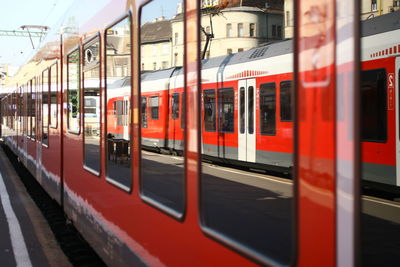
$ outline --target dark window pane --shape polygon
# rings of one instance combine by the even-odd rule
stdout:
[[[185,124],[186,112],[185,114],[186,110],[185,94],[184,92],[180,95],[182,95],[181,104],[182,108],[181,125],[181,129],[185,129]]]
[[[174,93],[172,96],[172,119],[175,120],[179,118],[179,93]]]
[[[141,106],[142,126],[143,128],[147,128],[147,98],[145,97],[141,97]]]
[[[151,97],[150,98],[151,115],[151,119],[156,120],[158,120],[159,116],[159,97],[157,96],[153,96]]]
[[[106,177],[107,181],[129,192],[132,186],[131,171],[131,128],[130,115],[131,75],[131,33],[130,29],[131,25],[130,17],[126,17],[106,30],[105,42],[106,58],[106,114],[107,118],[106,131],[107,140],[106,145]],[[97,55],[94,50],[93,56]]]
[[[221,88],[223,89],[218,89],[218,104],[219,126],[219,130],[220,132],[229,133],[233,133],[234,131],[234,118],[233,114],[234,110],[234,92],[233,88]]]
[[[216,111],[215,94],[215,90],[213,89],[207,89],[209,90],[204,90],[204,119],[205,131],[216,131]]]
[[[382,142],[386,141],[387,136],[386,93],[386,71],[383,69],[374,70],[362,71],[361,76],[361,137],[363,141],[375,141]]]
[[[292,99],[291,94],[293,83],[292,81],[284,81],[280,83],[280,115],[281,121],[292,121],[292,117],[291,113],[292,107]]]
[[[243,134],[245,133],[245,88],[243,87],[241,87],[239,92],[240,96],[240,110],[239,114],[240,118],[240,133]]]
[[[268,83],[264,84],[261,84],[260,89],[260,128],[261,134],[275,135],[276,131],[276,122],[275,118],[276,108],[276,100],[275,83]]]
[[[248,89],[248,132],[249,134],[253,134],[254,132],[254,87],[252,86],[251,85]]]

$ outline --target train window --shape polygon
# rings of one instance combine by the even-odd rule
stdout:
[[[292,81],[282,81],[280,84],[280,120],[283,121],[292,121],[292,117],[291,113],[292,107],[292,98],[291,94],[293,83]]]
[[[228,133],[233,133],[234,131],[234,118],[233,114],[234,110],[234,92],[233,88],[220,88],[222,89],[218,89],[218,104],[219,128],[219,132]]]
[[[94,39],[83,45],[83,53],[84,57],[83,64],[83,109],[84,114],[83,119],[84,119],[83,124],[84,129],[83,133],[84,137],[84,167],[96,175],[100,175],[100,136],[101,138],[100,129],[100,114],[101,116],[100,107],[100,44],[99,37],[95,37]]]
[[[142,99],[141,159],[140,186],[142,199],[150,205],[177,219],[182,218],[184,210],[185,180],[184,157],[179,157],[184,154],[184,122],[180,103],[181,94],[185,89],[183,76],[184,72],[182,68],[184,51],[184,46],[181,40],[185,40],[184,31],[183,1],[169,0],[154,0],[141,7],[140,38],[139,43],[141,52],[139,65],[142,69],[140,84],[140,95]],[[159,16],[153,10],[164,9],[178,5],[178,13],[168,18]],[[150,118],[156,117],[156,120],[146,120],[146,112],[150,113]],[[146,96],[149,107],[146,111],[144,100]],[[168,36],[175,37],[173,43]],[[161,97],[151,97],[156,93]]]
[[[151,119],[154,120],[158,120],[159,118],[159,97],[157,96],[153,96],[151,97],[150,98],[151,115]]]
[[[106,148],[106,177],[107,181],[126,191],[130,191],[132,186],[132,178],[131,174],[132,170],[131,163],[131,128],[132,124],[131,119],[130,105],[131,93],[131,17],[126,17],[106,29],[105,34],[106,66],[106,131],[107,135],[105,150]],[[120,110],[118,115],[117,106]],[[125,105],[125,113],[123,110]]]
[[[49,92],[49,69],[46,69],[42,74],[43,79],[42,82],[43,82],[42,89],[42,144],[48,146],[49,144],[48,130],[49,124],[49,99],[50,101]]]
[[[50,122],[50,127],[55,128],[57,128],[58,112],[58,102],[57,98],[58,90],[58,74],[57,76],[58,69],[57,64],[58,63],[54,64],[50,67],[50,114],[49,118]]]
[[[248,91],[248,132],[249,134],[253,134],[254,132],[254,88],[253,86],[249,86]]]
[[[386,69],[378,69],[376,70],[367,70],[361,72],[361,137],[363,141],[374,142],[385,142],[387,138],[387,120],[386,111],[387,107],[386,86]]]
[[[276,108],[276,87],[275,83],[264,83],[266,84],[261,84],[260,89],[260,128],[261,134],[271,135],[275,135],[276,131],[276,122],[275,118]]]
[[[141,97],[141,123],[143,128],[147,128],[147,97]]]
[[[67,102],[68,100],[67,107],[68,105],[67,125],[69,132],[79,134],[80,128],[80,76],[79,78],[80,70],[79,68],[80,64],[80,51],[81,50],[77,49],[70,53],[67,57]]]
[[[399,84],[396,73],[399,69],[399,59],[398,54],[400,50],[398,45],[400,28],[399,22],[399,12],[380,12],[382,8],[381,1],[372,1],[372,11],[379,10],[379,12],[371,12],[371,4],[366,1],[360,1],[361,5],[360,39],[360,48],[359,53],[360,61],[360,91],[359,95],[360,105],[359,123],[360,131],[360,153],[347,159],[347,155],[352,155],[352,150],[344,149],[345,156],[342,157],[347,161],[352,157],[359,158],[361,162],[360,175],[345,177],[342,192],[359,192],[357,200],[348,203],[355,204],[350,210],[354,216],[347,223],[357,222],[353,236],[360,237],[353,242],[361,248],[356,247],[353,251],[360,251],[360,260],[358,265],[363,267],[378,266],[399,266],[400,236],[400,214],[399,209],[400,191],[399,166],[400,160],[399,141],[397,137],[400,116],[399,109]],[[346,171],[352,173],[358,173],[358,162],[350,162],[354,167],[350,168],[346,161]],[[348,229],[343,229],[343,235],[349,236]],[[350,213],[342,208],[344,218]],[[358,185],[361,187],[352,189],[349,185]],[[361,209],[357,215],[360,201]],[[345,140],[346,144],[351,142]]]
[[[204,90],[204,125],[205,131],[209,132],[213,132],[216,131],[216,107],[215,94],[215,90],[213,89],[206,89],[208,90]]]
[[[185,111],[186,113],[185,106],[186,108],[185,101],[185,93],[184,91],[181,95],[181,108],[182,112],[181,121],[181,129],[185,129],[185,125],[186,123],[185,121],[186,115]]]
[[[29,121],[30,125],[29,132],[31,138],[34,139],[36,138],[36,130],[35,125],[36,125],[35,121],[36,117],[36,78],[35,78],[31,80],[31,87],[29,103],[30,112],[29,113],[30,118]]]
[[[239,113],[240,119],[239,118],[240,124],[240,133],[243,134],[245,133],[245,89],[244,87],[240,87],[239,91],[240,107]]]
[[[173,120],[177,120],[179,117],[179,93],[174,93],[172,96],[172,118]]]
[[[224,1],[224,5],[219,5],[216,9],[203,6],[200,13],[199,46],[202,57],[200,78],[202,88],[211,88],[219,86],[215,95],[207,96],[203,89],[203,107],[204,117],[201,122],[203,126],[200,137],[202,158],[199,188],[200,198],[199,206],[202,230],[209,236],[251,258],[256,260],[259,265],[284,266],[290,265],[294,244],[293,187],[290,181],[281,183],[263,174],[261,170],[274,170],[278,166],[283,169],[292,166],[292,137],[287,130],[277,131],[275,123],[276,109],[275,82],[277,78],[292,74],[292,42],[272,35],[272,29],[284,21],[274,21],[269,10],[277,8],[282,10],[288,6],[284,1],[270,6],[268,12],[250,11],[253,17],[247,19],[243,26],[238,24],[248,13],[244,11],[245,7],[261,7],[259,1]],[[212,129],[215,113],[217,117],[217,132],[208,131],[207,127]],[[285,136],[276,136],[275,132],[285,132]],[[273,62],[285,67],[278,70]],[[209,34],[203,30],[210,26]],[[241,36],[247,36],[245,41]],[[224,168],[218,167],[220,163]]]

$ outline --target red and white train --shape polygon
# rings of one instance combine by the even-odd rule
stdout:
[[[346,262],[349,267],[356,262],[359,243],[346,241],[347,254],[341,254],[342,236],[357,236],[357,219],[345,225],[353,228],[344,230],[337,220],[345,209],[345,219],[358,218],[357,200],[361,198],[356,190],[343,193],[339,188],[344,175],[341,169],[333,170],[343,162],[332,150],[342,135],[331,134],[347,123],[349,103],[332,105],[333,98],[340,99],[340,91],[334,86],[357,77],[347,66],[337,72],[332,70],[341,64],[340,46],[355,47],[353,36],[337,37],[331,33],[342,24],[327,13],[313,22],[323,26],[314,28],[322,35],[313,36],[307,24],[301,24],[301,14],[318,15],[318,8],[337,1],[299,1],[296,5],[297,38],[269,44],[234,54],[200,61],[200,1],[185,0],[183,9],[185,66],[140,73],[140,15],[150,1],[121,0],[77,1],[48,35],[34,57],[16,74],[13,92],[1,99],[2,138],[46,190],[64,209],[66,214],[109,266],[246,266],[263,265],[333,266]],[[361,174],[345,181],[358,186],[359,178],[396,189],[400,186],[399,121],[400,41],[399,12],[364,21],[361,36],[361,75],[356,98],[360,98]],[[287,171],[294,166],[294,182],[280,180],[272,182],[269,177],[233,170],[219,175],[222,169],[202,166],[202,159],[247,166],[254,169]],[[311,50],[313,67],[303,70],[300,59]],[[349,152],[346,170],[357,167]],[[331,59],[337,57],[324,67],[317,64],[321,58]],[[141,146],[163,154],[141,152]],[[348,142],[352,137],[351,124],[347,124]],[[175,188],[170,187],[176,177],[182,177]],[[170,204],[178,194],[180,205]],[[343,195],[348,206],[342,208]],[[161,154],[183,155],[177,158]],[[319,40],[319,46],[314,46],[313,40]]]

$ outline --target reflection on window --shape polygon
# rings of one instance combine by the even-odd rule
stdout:
[[[67,93],[68,103],[68,113],[67,120],[68,130],[74,133],[79,133],[80,127],[79,123],[80,119],[80,97],[79,86],[80,82],[79,75],[79,71],[80,53],[78,49],[68,55],[67,60],[67,83],[68,89]]]
[[[210,132],[216,131],[216,107],[215,94],[215,90],[213,89],[206,89],[208,90],[204,90],[204,121],[205,131],[212,131]]]
[[[57,112],[58,105],[57,107],[58,102],[57,97],[58,92],[58,88],[57,63],[50,67],[50,118],[49,116],[50,122],[50,126],[53,128],[57,128],[58,110]]]
[[[106,30],[106,38],[105,42],[106,56],[106,71],[107,75],[106,86],[106,146],[106,179],[111,183],[127,191],[131,190],[132,183],[131,176],[131,123],[130,106],[131,84],[131,79],[130,75],[131,71],[131,46],[130,17],[126,17]]]
[[[386,71],[383,69],[374,70],[362,71],[361,76],[361,139],[364,141],[373,141],[382,142],[386,141],[387,135],[386,97]]]
[[[147,98],[145,97],[141,97],[141,117],[142,115],[141,119],[142,125],[143,128],[147,128]]]
[[[177,120],[179,117],[179,93],[174,93],[172,96],[172,118],[173,120]]]
[[[233,114],[234,110],[234,92],[233,88],[221,88],[223,89],[218,89],[218,104],[219,126],[219,130],[220,132],[229,133],[233,133],[234,131],[234,118]]]
[[[159,117],[159,97],[157,96],[153,96],[151,97],[150,98],[151,114],[151,119],[153,120],[157,120]]]
[[[140,180],[141,197],[148,203],[179,219],[182,215],[184,208],[184,158],[175,156],[184,154],[184,131],[183,108],[181,99],[184,86],[183,81],[183,71],[180,67],[183,63],[184,48],[182,44],[184,29],[184,10],[182,0],[178,4],[178,15],[168,18],[158,16],[154,11],[163,8],[169,8],[177,5],[176,0],[154,0],[145,5],[141,11],[141,33],[139,42],[141,46],[140,64],[147,66],[154,65],[151,73],[145,68],[141,76],[140,87],[141,134],[140,138],[142,147],[141,154],[140,171],[141,175]],[[148,49],[149,44],[156,41],[159,45],[170,44],[168,53],[163,57],[153,58]],[[158,153],[163,152],[164,156]]]
[[[280,83],[280,117],[281,121],[292,121],[291,108],[292,110],[292,99],[291,94],[293,81],[284,81]]]
[[[49,98],[50,100],[49,93],[49,71],[48,69],[43,72],[43,77],[42,98],[42,143],[48,146],[49,145],[48,138],[49,117]]]
[[[276,123],[275,119],[276,105],[276,100],[275,83],[268,83],[264,84],[261,84],[260,89],[260,128],[261,134],[275,135],[276,131]]]
[[[249,134],[253,134],[254,132],[254,87],[252,86],[251,85],[248,89],[248,132]]]
[[[239,120],[240,134],[244,134],[245,132],[245,88],[243,87],[242,86],[239,90],[239,100],[240,104],[239,115]]]
[[[100,60],[99,39],[98,37],[83,46],[83,51],[84,55],[83,72],[83,77],[84,111],[84,166],[97,175],[100,173]]]

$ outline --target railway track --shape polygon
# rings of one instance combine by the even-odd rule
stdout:
[[[62,208],[56,201],[49,196],[35,179],[23,165],[19,162],[17,157],[13,154],[7,146],[3,145],[2,146],[10,161],[14,167],[29,194],[36,204],[46,219],[58,242],[61,248],[73,266],[86,267],[101,267],[106,265],[79,233],[66,217]]]

